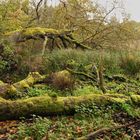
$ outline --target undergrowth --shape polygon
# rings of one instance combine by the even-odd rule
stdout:
[[[46,139],[55,140],[60,140],[77,138],[86,135],[99,129],[104,127],[108,127],[109,128],[116,125],[114,121],[114,114],[117,113],[122,112],[127,114],[128,116],[133,117],[139,117],[134,112],[133,108],[127,104],[119,104],[109,105],[109,104],[105,106],[104,105],[100,106],[96,104],[93,103],[89,104],[80,104],[82,105],[76,107],[76,114],[73,116],[61,116],[44,118],[33,115],[33,119],[29,120],[23,120],[23,122],[19,125],[17,133],[13,135],[8,136],[13,140],[17,139],[18,140],[24,139],[28,140],[32,139],[37,140],[41,140],[44,136]],[[122,130],[116,130],[118,131],[113,131],[108,135],[104,136],[104,139],[108,138],[109,139],[114,139],[112,140],[119,139],[130,138],[129,134],[125,135],[123,135]]]
[[[133,52],[131,53],[127,51],[122,52],[121,50],[117,51],[113,51],[103,50],[101,54],[101,50],[86,51],[70,49],[63,49],[61,50],[55,50],[51,53],[46,53],[45,57],[44,58],[44,65],[47,69],[46,70],[48,73],[54,71],[59,71],[69,68],[73,69],[77,71],[88,71],[89,69],[90,68],[86,66],[92,65],[96,65],[97,67],[102,63],[105,69],[105,72],[108,74],[119,74],[121,73],[126,75],[135,76],[140,73],[140,61],[139,63],[140,54],[137,52]]]

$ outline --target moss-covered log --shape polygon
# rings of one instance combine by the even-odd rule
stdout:
[[[132,95],[131,98],[132,102],[137,105],[140,106],[140,95]]]
[[[71,97],[50,97],[46,94],[45,96],[35,97],[34,97],[27,99],[22,99],[14,101],[6,100],[2,98],[0,98],[0,120],[13,119],[17,119],[21,117],[30,117],[32,114],[44,116],[49,115],[69,114],[71,114],[75,112],[75,110],[76,106],[81,104],[82,103],[89,103],[94,102],[95,104],[102,105],[117,103],[125,103],[131,101],[131,98],[127,96],[117,94],[115,95],[108,94],[104,95],[97,94],[93,94],[85,96]]]
[[[72,31],[68,30],[59,30],[48,28],[35,27],[33,28],[28,28],[24,29],[11,32],[5,33],[5,35],[10,37],[10,40],[14,41],[18,43],[24,42],[31,39],[35,40],[39,39],[43,39],[45,43],[44,42],[44,46],[46,44],[47,45],[47,40],[52,40],[57,43],[56,43],[57,45],[55,46],[58,46],[59,42],[56,41],[58,40],[57,39],[61,40],[62,45],[63,43],[63,48],[69,48],[70,44],[72,44],[77,47],[74,48],[88,49],[92,49],[91,48],[79,42],[73,37]],[[54,44],[53,42],[51,48],[50,46],[49,48],[52,50],[54,48]],[[42,51],[44,55],[44,49],[45,49],[43,45],[43,49]],[[46,37],[47,39],[46,41]],[[59,48],[61,47],[57,47]]]
[[[31,72],[25,79],[11,85],[6,83],[0,82],[0,97],[7,98],[10,96],[12,95],[10,94],[14,94],[18,92],[28,88],[35,84],[36,83],[42,81],[44,79],[45,79],[46,76],[43,76],[41,75],[37,72]]]
[[[16,83],[11,86],[13,86],[17,89],[21,89],[28,88],[33,85],[37,82],[39,82],[43,80],[43,79],[47,77],[45,76],[40,75],[38,72],[30,72],[28,76],[23,80]]]

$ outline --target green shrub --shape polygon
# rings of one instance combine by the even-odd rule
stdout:
[[[94,56],[92,51],[86,51],[71,49],[64,49],[60,50],[55,50],[51,53],[47,53],[45,59],[45,63],[46,71],[51,72],[53,71],[54,72],[63,70],[67,68],[71,68],[76,70],[80,70],[80,71],[84,69],[84,66],[86,66],[94,62]]]
[[[17,62],[18,61],[16,56],[14,55],[17,53],[14,53],[15,51],[11,44],[7,41],[5,40],[1,40],[0,43],[0,76],[3,81],[7,82],[11,82],[10,77],[14,72],[18,69]]]
[[[140,57],[135,54],[125,54],[124,56],[120,57],[120,66],[124,71],[126,73],[133,76],[133,75],[137,75],[140,71]]]
[[[98,67],[99,64],[100,66],[100,61],[101,61],[105,68],[106,72],[111,73],[120,73],[119,60],[119,53],[115,52],[109,53],[111,52],[106,51],[105,50],[103,54],[102,52],[102,60],[99,59],[101,54],[100,50],[86,51],[79,50],[73,49],[63,49],[61,50],[55,50],[51,53],[46,53],[45,57],[44,58],[44,67],[46,67],[46,72],[54,72],[63,70],[67,68],[74,69],[72,70],[79,71],[88,72],[89,69],[90,71],[92,67],[87,67],[90,66],[95,65]]]
[[[102,61],[104,62],[102,62],[105,69],[105,72],[109,74],[118,74],[122,72],[119,65],[119,59],[120,55],[119,57],[119,52],[104,52],[103,55]]]

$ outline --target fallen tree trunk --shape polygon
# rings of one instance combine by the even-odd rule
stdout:
[[[90,95],[85,96],[69,97],[50,97],[47,95],[38,97],[34,97],[27,99],[22,99],[14,101],[6,100],[2,98],[0,98],[0,120],[13,119],[17,119],[21,117],[29,117],[33,114],[42,116],[51,115],[67,114],[71,114],[75,113],[75,108],[79,105],[85,103],[90,103],[94,102],[96,104],[100,105],[104,105],[116,103],[126,103],[130,101],[131,100],[130,97],[122,95],[117,94],[115,95],[108,94],[104,95],[96,94],[92,94]]]
[[[44,44],[42,52],[42,56],[43,55],[45,51],[45,47],[47,46],[47,41],[48,40],[52,40],[53,38],[53,41],[59,39],[60,39],[61,43],[63,44],[63,48],[70,48],[70,43],[71,44],[74,44],[71,47],[74,48],[78,48],[91,50],[92,48],[89,47],[81,43],[73,37],[73,33],[72,32],[74,31],[68,30],[59,30],[48,28],[35,27],[33,28],[28,28],[21,30],[5,33],[5,36],[9,36],[9,39],[17,43],[26,42],[27,40],[31,40],[31,39],[33,40],[42,39],[44,40]],[[53,42],[51,46],[49,46],[50,50],[54,49],[54,44]],[[57,44],[60,44],[58,41]],[[74,46],[76,45],[76,47],[72,47]],[[46,37],[47,39],[46,41]]]
[[[23,90],[28,88],[38,82],[43,81],[41,80],[45,79],[46,76],[43,76],[41,75],[37,72],[31,72],[25,79],[11,85],[6,83],[0,82],[0,97],[5,98],[7,98],[16,93]]]

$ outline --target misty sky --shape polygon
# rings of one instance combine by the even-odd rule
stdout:
[[[131,15],[131,19],[134,20],[139,21],[140,23],[140,0],[117,0],[121,3],[122,3],[126,10],[126,12],[130,14]],[[106,5],[109,9],[110,3],[114,0],[94,0],[100,3],[101,4],[106,7]],[[56,2],[57,4],[59,0],[50,0],[55,4]],[[119,12],[116,13],[116,14],[121,21],[121,15],[120,17]]]
[[[140,0],[117,0],[125,7],[125,11],[131,15],[131,19],[134,20],[139,21],[140,23]],[[103,5],[105,6],[110,4],[113,0],[96,0],[98,1]],[[107,3],[109,4],[106,4]]]
[[[140,0],[124,0],[126,4],[125,5],[125,6],[127,10],[131,15],[132,19],[136,20],[140,22]]]

